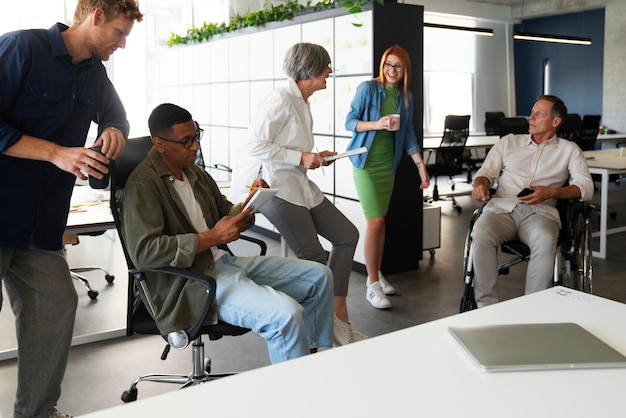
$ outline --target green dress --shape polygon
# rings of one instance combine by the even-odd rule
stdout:
[[[368,152],[367,158],[363,169],[353,168],[353,176],[358,196],[366,219],[370,219],[386,215],[388,210],[396,174],[392,172],[394,158],[395,140],[395,133],[385,130],[378,130],[375,135],[372,145]],[[398,88],[384,86],[385,94],[381,110],[382,116],[397,113],[397,106]]]

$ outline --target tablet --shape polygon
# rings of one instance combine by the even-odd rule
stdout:
[[[251,212],[253,213],[257,212],[259,208],[269,201],[279,190],[275,188],[259,188],[247,204],[243,209],[244,211],[248,206],[253,205],[255,209]]]
[[[331,161],[342,158],[360,154],[364,153],[368,151],[367,147],[362,147],[357,149],[348,151],[334,155],[323,157],[327,161]]]

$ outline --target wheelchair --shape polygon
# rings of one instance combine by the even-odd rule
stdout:
[[[567,200],[558,200],[557,204],[562,226],[557,243],[557,249],[555,257],[553,286],[561,285],[592,294],[592,257],[590,219],[591,206],[585,202],[573,199]],[[464,268],[464,285],[463,294],[460,305],[460,312],[476,309],[477,305],[474,295],[474,272],[472,262],[473,257],[470,250],[474,224],[482,212],[482,207],[475,210],[472,216],[468,232],[465,241],[463,270]],[[499,263],[498,268],[499,275],[505,275],[509,273],[509,268],[515,265],[530,260],[530,249],[523,242],[516,240],[501,244],[499,253],[506,253],[513,256],[509,259]]]

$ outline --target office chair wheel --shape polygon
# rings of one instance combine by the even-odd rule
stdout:
[[[90,299],[92,300],[96,300],[99,294],[100,293],[96,290],[90,290],[87,292]]]
[[[124,391],[121,397],[121,400],[125,403],[127,403],[132,402],[137,400],[138,390],[135,388]]]
[[[115,276],[110,274],[105,274],[105,281],[106,279],[107,283],[112,284],[115,278]]]

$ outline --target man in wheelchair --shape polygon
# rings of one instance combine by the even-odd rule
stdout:
[[[497,291],[498,269],[498,248],[503,243],[516,239],[529,246],[530,252],[524,293],[528,294],[551,287],[557,244],[561,223],[556,206],[557,199],[572,199],[591,200],[594,187],[582,150],[575,143],[555,136],[567,113],[567,108],[561,99],[552,95],[540,95],[533,107],[529,119],[529,134],[511,134],[504,137],[490,150],[475,177],[472,195],[475,200],[486,203],[471,232],[470,252],[474,275],[474,292],[477,308],[499,302]],[[497,183],[497,190],[492,198],[490,191]]]

